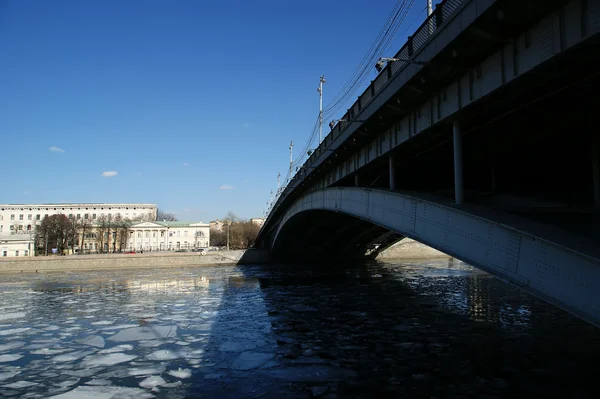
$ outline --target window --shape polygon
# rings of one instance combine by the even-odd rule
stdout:
[[[36,220],[40,221],[38,220],[40,220],[40,216],[42,215],[38,214],[36,216]]]
[[[161,231],[161,237],[164,237],[165,233],[164,231]]]
[[[69,219],[73,219],[73,214],[69,214],[68,217]]]
[[[32,220],[33,216],[32,214],[28,214],[28,220]]]
[[[140,238],[141,238],[142,235],[141,234],[143,233],[139,232],[138,231],[137,237]]]
[[[77,220],[81,219],[81,214],[77,214],[76,218]]]
[[[1,256],[6,257],[7,257],[7,251],[3,251],[3,255]]]
[[[11,214],[11,221],[14,221],[15,219],[15,215],[13,214]]]
[[[24,220],[24,215],[22,214],[19,215],[19,220]]]
[[[153,232],[153,235],[151,236],[156,237],[156,232]]]
[[[147,230],[145,233],[145,237],[148,238],[149,237],[149,233]]]
[[[15,256],[18,257],[19,255],[19,251],[17,250],[15,250]]]
[[[84,215],[84,219],[87,220],[89,219],[89,214],[87,213],[85,214]]]
[[[187,231],[184,231],[184,236],[187,237],[188,233]]]
[[[47,218],[48,216],[48,214],[45,214],[44,218]]]
[[[92,218],[93,219],[95,220],[97,217],[96,213],[93,213]]]
[[[24,250],[24,256],[28,256],[28,250]]]

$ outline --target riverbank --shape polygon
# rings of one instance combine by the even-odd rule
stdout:
[[[264,263],[268,255],[263,250],[245,250],[223,251],[208,252],[204,257],[194,252],[153,252],[130,254],[109,254],[36,257],[10,258],[0,259],[0,274],[19,273],[37,273],[63,271],[76,271],[121,269],[208,266]],[[381,253],[376,259],[381,260],[403,260],[448,257],[448,255],[410,239],[404,239]]]
[[[377,258],[379,260],[389,260],[412,259],[446,258],[450,256],[426,245],[413,240],[409,238],[405,238],[391,246],[387,249],[381,252]]]
[[[0,260],[0,273],[38,273],[60,271],[73,271],[148,268],[180,267],[193,266],[236,265],[245,251],[241,250],[234,251],[222,251],[210,252],[203,256],[193,252],[178,253],[174,252],[154,252],[131,254],[112,254],[80,255],[19,258],[10,258],[6,260]]]

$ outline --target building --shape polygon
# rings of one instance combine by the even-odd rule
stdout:
[[[210,225],[207,223],[192,223],[175,221],[171,222],[142,222],[134,224],[129,228],[130,232],[128,243],[128,250],[143,250],[147,251],[204,248],[209,246],[210,238]]]
[[[264,223],[265,222],[265,218],[252,218],[251,217],[250,222],[261,227]]]
[[[56,214],[63,214],[73,219],[79,219],[88,220],[92,223],[103,215],[112,218],[119,216],[124,219],[137,220],[156,220],[158,206],[154,204],[115,204],[93,203],[62,203],[60,204],[0,204],[0,234],[29,234],[35,230],[35,225],[41,223],[44,217]]]
[[[216,220],[209,222],[210,228],[215,230],[216,231],[222,231],[224,226],[225,226],[225,223],[216,219]]]
[[[34,250],[33,235],[27,234],[0,234],[0,257],[25,257],[34,256]]]

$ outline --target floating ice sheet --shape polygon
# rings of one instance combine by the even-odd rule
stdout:
[[[118,342],[136,341],[143,340],[149,340],[163,338],[169,338],[176,337],[177,333],[177,326],[146,326],[144,327],[140,327],[130,328],[120,331],[116,334],[107,339]]]

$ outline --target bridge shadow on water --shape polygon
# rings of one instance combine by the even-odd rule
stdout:
[[[220,307],[207,330],[204,363],[193,370],[185,397],[262,398],[413,397],[417,398],[514,397],[598,397],[600,391],[595,381],[596,362],[600,351],[599,330],[484,273],[466,271],[445,260],[424,269],[409,263],[316,264],[259,266],[240,265],[221,281]]]

